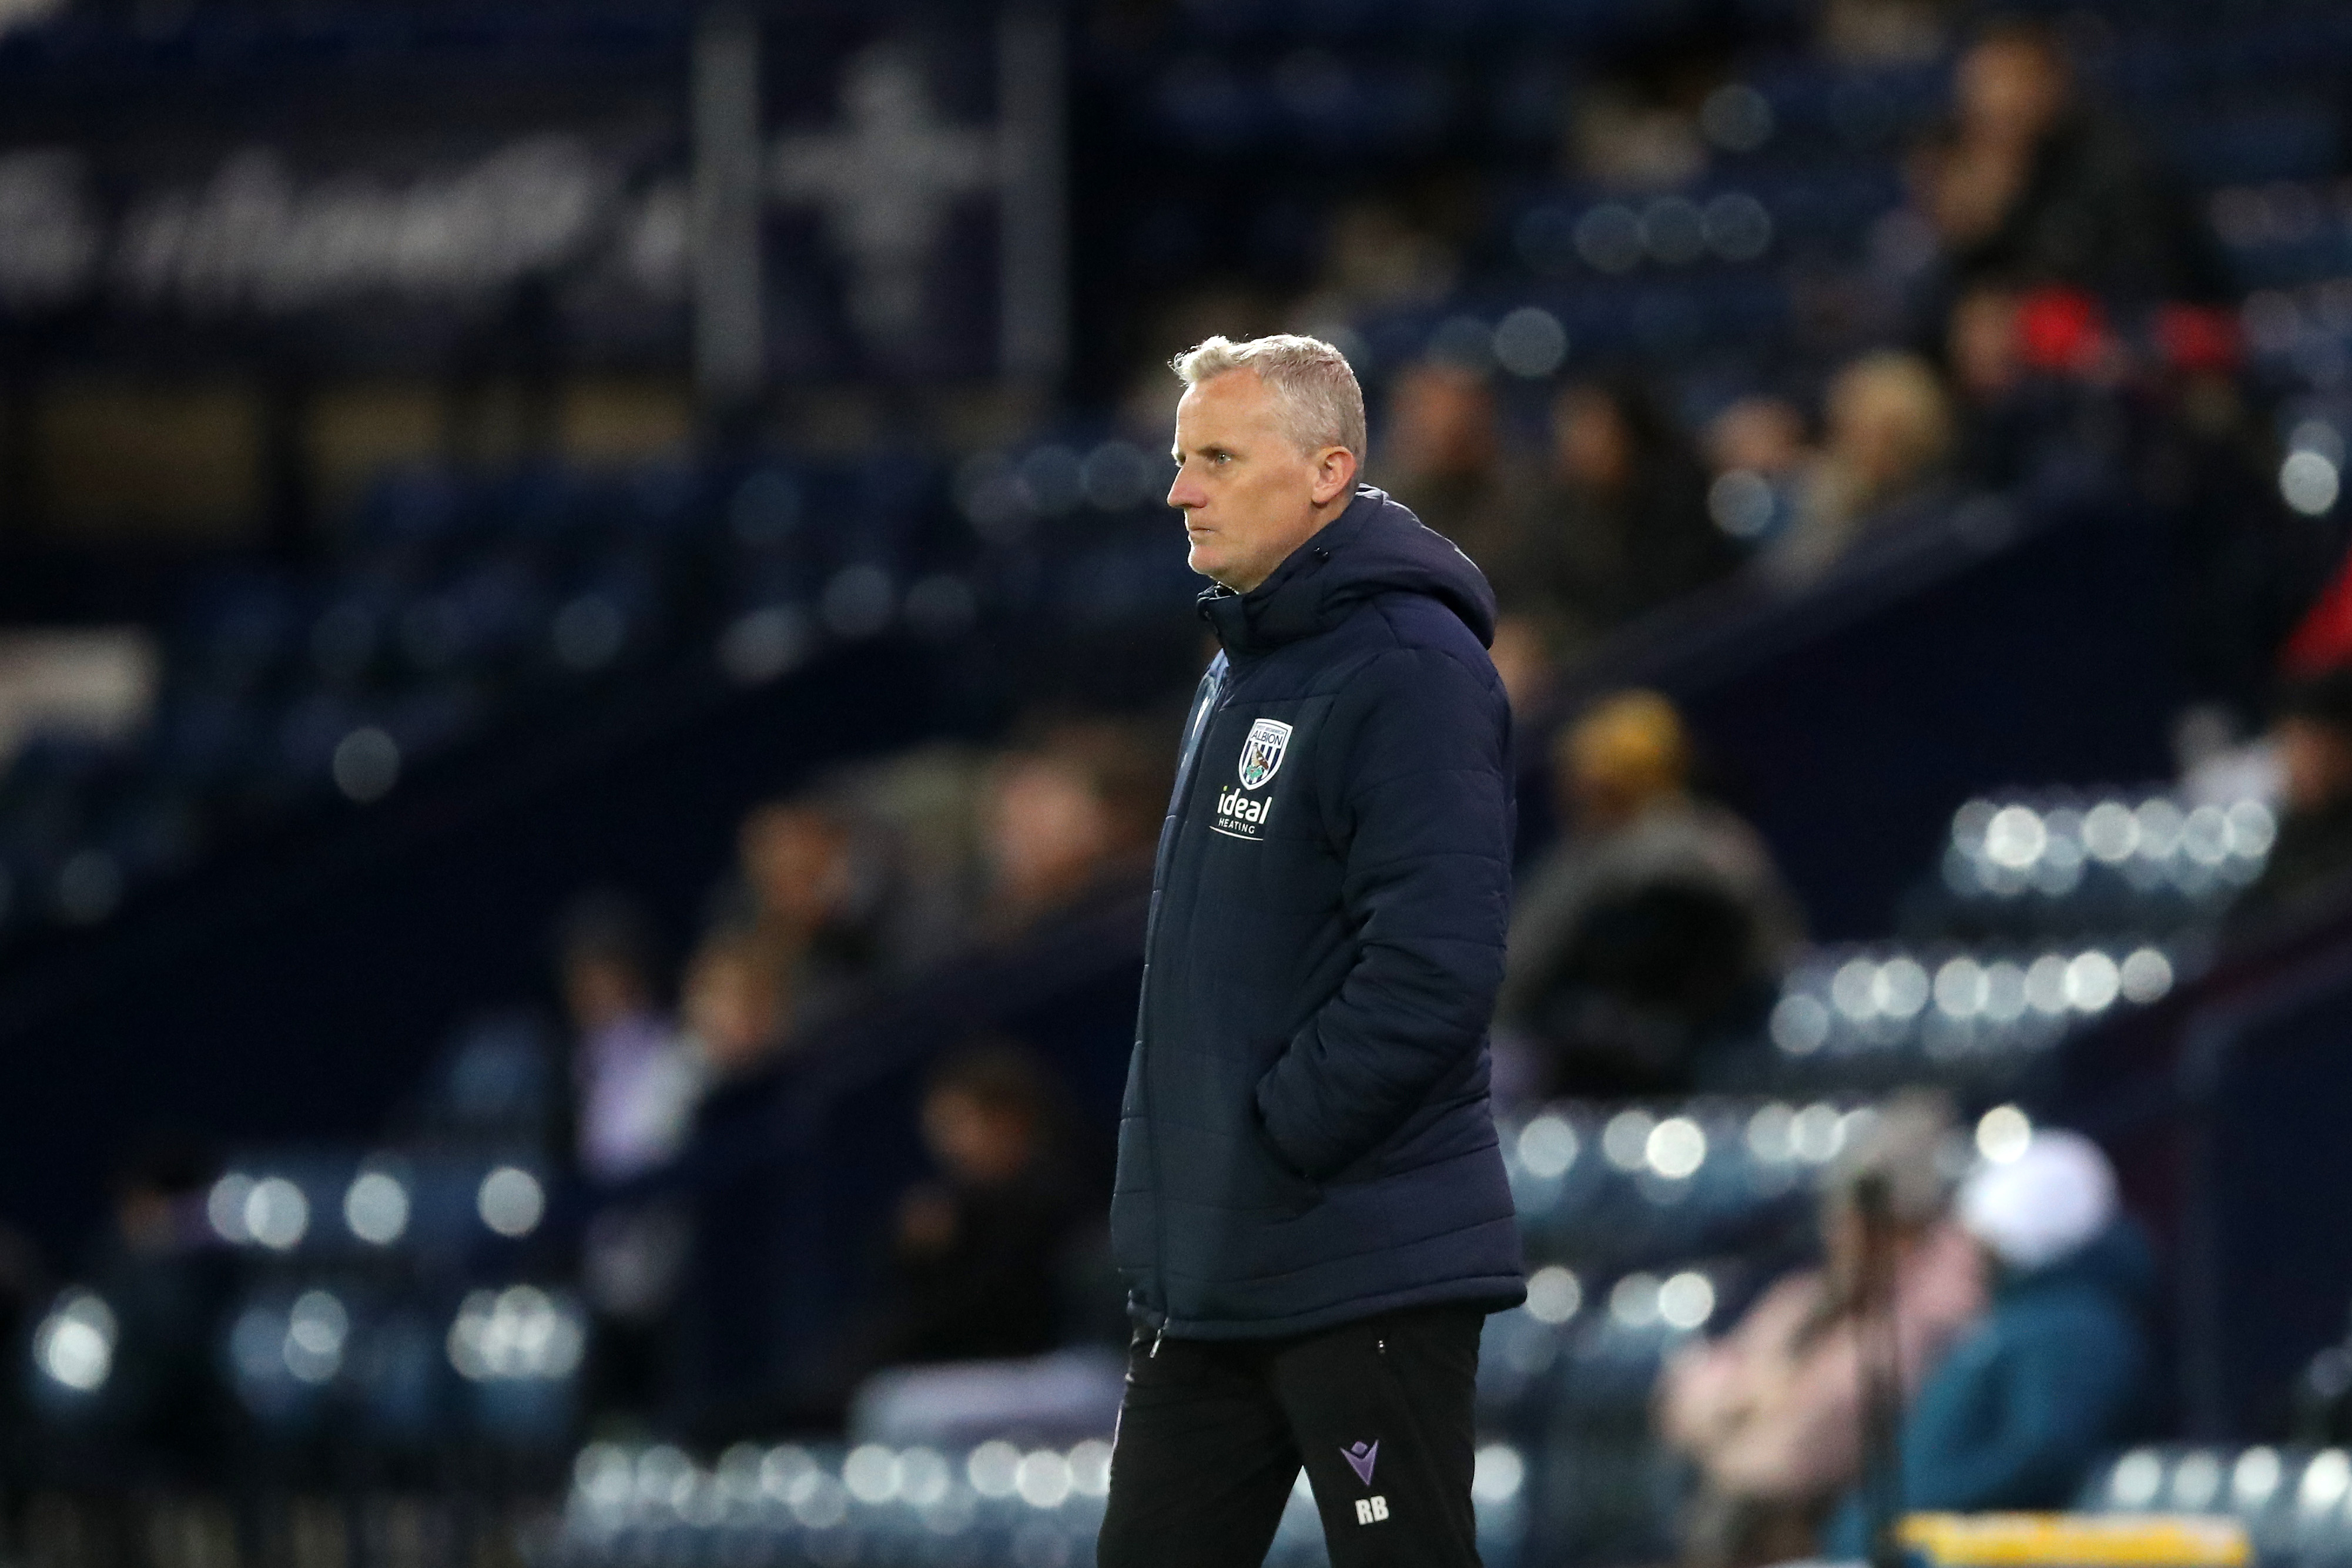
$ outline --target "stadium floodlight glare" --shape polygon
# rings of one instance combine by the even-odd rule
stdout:
[[[468,1381],[563,1379],[577,1370],[585,1344],[585,1332],[577,1309],[570,1301],[528,1285],[516,1285],[500,1291],[480,1289],[467,1295],[446,1336],[446,1351],[453,1367]]]
[[[1708,1139],[1699,1124],[1688,1117],[1677,1116],[1662,1121],[1652,1130],[1645,1142],[1644,1158],[1650,1169],[1661,1176],[1678,1181],[1693,1175],[1703,1164],[1708,1152]]]
[[[1795,1113],[1790,1124],[1790,1146],[1799,1160],[1813,1164],[1823,1164],[1835,1158],[1843,1147],[1845,1124],[1835,1106],[1827,1103],[1814,1103]]]
[[[1971,1019],[1985,1009],[1990,989],[1985,969],[1976,960],[1963,955],[1947,960],[1937,970],[1934,983],[1934,997],[1939,1012],[1957,1019]]]
[[[373,1246],[384,1247],[397,1241],[408,1227],[412,1205],[406,1186],[397,1178],[380,1170],[361,1173],[347,1189],[342,1210],[347,1227],[355,1237]]]
[[[1713,1313],[1717,1297],[1710,1280],[1703,1274],[1692,1269],[1671,1276],[1659,1289],[1657,1299],[1658,1316],[1670,1327],[1687,1332],[1703,1327]]]
[[[1609,1306],[1610,1319],[1622,1329],[1641,1330],[1654,1326],[1660,1320],[1660,1283],[1654,1275],[1637,1271],[1621,1278],[1612,1289]]]
[[[1769,1034],[1777,1048],[1790,1055],[1809,1055],[1827,1042],[1832,1021],[1829,1011],[1816,997],[1799,993],[1787,995],[1777,1004],[1769,1018]]]
[[[1015,1470],[1015,1489],[1026,1504],[1043,1510],[1059,1508],[1069,1497],[1073,1489],[1072,1469],[1065,1455],[1051,1449],[1038,1449],[1024,1455]]]
[[[2163,1458],[2152,1449],[2135,1449],[2117,1461],[2109,1478],[2108,1493],[2110,1500],[2121,1508],[2135,1510],[2144,1509],[2154,1501],[2162,1485],[2164,1471]]]
[[[947,1497],[952,1486],[952,1475],[945,1459],[934,1449],[919,1446],[903,1450],[897,1458],[896,1492],[902,1501],[918,1509],[935,1507]]]
[[[2309,517],[2324,516],[2335,507],[2342,488],[2339,466],[2320,451],[2300,450],[2290,453],[2283,461],[2278,475],[2278,489],[2284,502],[2297,513]]]
[[[1548,376],[1559,369],[1568,352],[1569,339],[1558,318],[1541,307],[1527,306],[1509,312],[1497,323],[1493,335],[1493,353],[1503,369],[1516,377],[1533,380]]]
[[[1657,1123],[1652,1113],[1637,1108],[1620,1111],[1605,1124],[1601,1139],[1602,1152],[1609,1163],[1620,1170],[1630,1173],[1641,1170],[1647,1163],[1649,1139]]]
[[[853,1448],[843,1461],[842,1482],[852,1497],[867,1505],[879,1505],[898,1495],[900,1480],[898,1458],[888,1447],[877,1444],[865,1444]]]
[[[1783,1164],[1792,1158],[1791,1134],[1794,1112],[1788,1105],[1775,1100],[1761,1106],[1751,1114],[1746,1131],[1746,1142],[1751,1156],[1762,1164]]]
[[[2041,858],[2048,844],[2047,829],[2040,815],[2025,805],[2012,805],[2000,809],[1988,824],[1985,839],[1985,855],[1998,865],[2012,869],[2026,869]]]
[[[1541,1114],[1529,1121],[1518,1134],[1515,1146],[1519,1164],[1531,1175],[1547,1180],[1561,1176],[1573,1165],[1580,1152],[1580,1142],[1573,1126],[1558,1115]]]
[[[514,1165],[502,1165],[487,1173],[478,1192],[477,1207],[480,1218],[490,1230],[505,1237],[519,1238],[532,1233],[545,1214],[545,1195],[539,1180],[529,1172]]]
[[[2118,801],[2107,800],[2095,805],[2083,816],[2084,847],[2092,857],[2106,864],[2117,865],[2130,858],[2139,846],[2137,822],[2129,807]]]
[[[1530,1317],[1549,1326],[1570,1322],[1581,1309],[1583,1295],[1580,1281],[1571,1270],[1559,1265],[1548,1265],[1534,1271],[1528,1279],[1526,1310]]]
[[[1986,967],[1983,1015],[1991,1023],[2004,1026],[2015,1023],[2024,1013],[2028,1005],[2026,971],[2016,963],[2007,960],[1999,960]]]
[[[786,1502],[795,1521],[804,1528],[824,1531],[837,1527],[846,1519],[848,1510],[847,1493],[838,1479],[822,1468],[814,1468],[795,1478],[788,1488]]]
[[[1472,1489],[1474,1500],[1492,1505],[1507,1502],[1518,1494],[1524,1483],[1526,1465],[1517,1448],[1506,1443],[1492,1443],[1478,1448],[1475,1458]]]
[[[398,783],[402,761],[399,746],[386,731],[376,726],[364,726],[350,731],[336,744],[330,767],[337,788],[352,802],[365,805],[387,795]]]
[[[815,1459],[806,1449],[796,1444],[782,1444],[769,1449],[761,1459],[760,1467],[760,1488],[762,1497],[779,1502],[787,1502],[791,1485],[797,1478],[815,1468]]]
[[[255,1185],[253,1178],[242,1173],[231,1171],[219,1177],[209,1191],[206,1206],[207,1219],[215,1233],[230,1245],[246,1245],[253,1239],[246,1219],[247,1201]]]
[[[973,1490],[985,1499],[999,1500],[1012,1496],[1015,1489],[1017,1469],[1022,1457],[1019,1450],[1011,1444],[1002,1440],[990,1440],[978,1445],[968,1458],[966,1467],[967,1479]]]
[[[244,1204],[244,1227],[252,1241],[272,1251],[286,1252],[298,1247],[309,1230],[310,1203],[300,1188],[286,1177],[272,1175],[253,1183]]]
[[[625,1450],[613,1443],[593,1442],[583,1447],[573,1465],[573,1493],[600,1511],[613,1512],[625,1508],[634,1493],[632,1465]]]
[[[642,1451],[636,1460],[634,1483],[636,1500],[642,1507],[677,1510],[695,1483],[697,1470],[693,1461],[676,1447],[659,1443]]]
[[[2352,1487],[2352,1458],[2340,1448],[2326,1448],[2314,1456],[2306,1467],[2297,1489],[2297,1508],[2307,1516],[2321,1516],[2336,1510]]]
[[[2174,979],[2173,968],[2168,957],[2158,948],[2143,947],[2130,953],[2120,965],[2118,979],[2121,992],[2125,999],[2135,1004],[2145,1005],[2158,1000],[2170,989]]]
[[[77,1394],[92,1394],[102,1388],[110,1376],[120,1336],[116,1314],[100,1296],[85,1289],[74,1288],[62,1292],[36,1331],[33,1349],[36,1366],[53,1383]]]
[[[2283,1479],[2283,1465],[2276,1450],[2266,1446],[2258,1446],[2241,1456],[2233,1468],[2231,1485],[2233,1507],[2241,1510],[2252,1510],[2268,1501]]]
[[[1089,1438],[1081,1441],[1070,1449],[1068,1458],[1072,1474],[1073,1489],[1081,1496],[1098,1499],[1108,1496],[1112,1453],[1111,1445],[1099,1439]]]
[[[2033,1131],[2030,1118],[2016,1105],[2001,1105],[1988,1110],[1979,1120],[1975,1131],[1975,1144],[1980,1155],[1991,1163],[2009,1163],[2020,1158],[2031,1142]]]
[[[1730,469],[1718,476],[1709,486],[1706,503],[1710,519],[1727,536],[1744,541],[1758,538],[1771,525],[1777,508],[1777,500],[1771,483],[1763,476],[1749,469]]]
[[[2221,1480],[2221,1468],[2212,1454],[2199,1451],[2183,1457],[2174,1469],[2172,1504],[2184,1511],[2198,1512],[2210,1507],[2220,1491]]]
[[[1830,990],[1831,1002],[1838,1012],[1854,1023],[1867,1022],[1877,1012],[1876,965],[1867,957],[1856,957],[1841,965],[1832,978]]]
[[[2154,796],[2142,803],[2134,815],[2139,834],[2140,854],[2146,858],[2161,861],[2168,859],[2177,852],[2185,825],[2185,816],[2175,802],[2164,796]]]
[[[1906,1020],[1915,1016],[1927,1005],[1930,993],[1930,980],[1924,967],[1912,958],[1899,955],[1880,966],[1872,981],[1872,995],[1875,1011],[1894,1019]]]
[[[310,1289],[296,1300],[289,1311],[280,1356],[288,1371],[299,1381],[318,1385],[331,1381],[341,1368],[351,1326],[348,1313],[339,1299],[324,1289]]]

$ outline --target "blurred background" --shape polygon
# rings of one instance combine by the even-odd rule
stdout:
[[[1150,875],[1182,702],[1207,654],[1166,486],[1175,353],[1211,332],[1314,331],[1346,349],[1371,400],[1370,473],[1489,572],[1520,742],[1520,892],[1496,1040],[1497,1107],[1533,1273],[1529,1303],[1489,1324],[1476,1498],[1489,1564],[1733,1567],[1851,1550],[1864,1416],[1901,1426],[1914,1504],[2231,1515],[2268,1563],[2352,1561],[2352,1254],[2338,1231],[2352,1168],[2352,593],[2340,491],[2352,422],[2352,6],[2323,0],[2097,0],[1994,10],[1952,0],[0,0],[0,1563],[73,1568],[438,1568],[444,1564],[1088,1563],[1126,1331],[1101,1233]],[[1883,1308],[1908,1408],[1888,1408],[1851,1328]],[[1321,1561],[1303,1492],[1273,1560]]]

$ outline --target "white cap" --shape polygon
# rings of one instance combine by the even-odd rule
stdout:
[[[1990,1247],[2003,1263],[2016,1269],[2032,1269],[2059,1260],[2095,1238],[2115,1220],[2118,1206],[2116,1175],[2105,1153],[2086,1137],[2063,1130],[2037,1130],[2021,1153],[2007,1163],[1984,1163],[1968,1178],[1958,1198],[1960,1226]]]

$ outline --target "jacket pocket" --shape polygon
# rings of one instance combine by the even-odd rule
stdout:
[[[1269,1206],[1293,1216],[1303,1215],[1323,1202],[1322,1185],[1297,1169],[1276,1143],[1266,1128],[1254,1099],[1244,1113],[1251,1142],[1265,1179]]]

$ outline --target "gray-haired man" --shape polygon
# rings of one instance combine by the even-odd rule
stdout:
[[[1314,339],[1280,337],[1237,344],[1215,338],[1181,357],[1172,504],[1183,512],[1193,568],[1215,580],[1200,606],[1222,644],[1193,706],[1158,860],[1144,985],[1122,1122],[1112,1234],[1138,1323],[1097,1560],[1102,1568],[1217,1568],[1261,1562],[1303,1463],[1336,1564],[1475,1565],[1472,1406],[1483,1316],[1524,1298],[1515,1220],[1488,1107],[1486,1030],[1502,967],[1512,820],[1508,710],[1487,654],[1495,601],[1475,565],[1380,491],[1355,483],[1365,449],[1362,396],[1342,355]]]

